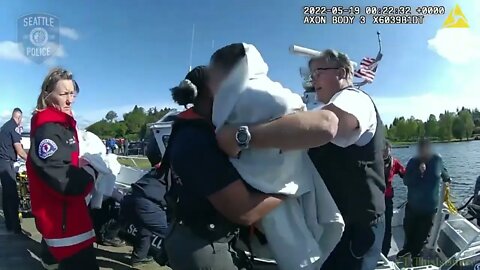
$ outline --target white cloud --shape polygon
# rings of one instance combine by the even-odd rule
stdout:
[[[75,29],[67,27],[60,27],[59,31],[60,35],[71,39],[73,40],[77,40],[79,39],[79,35],[77,31]]]
[[[18,61],[26,63],[29,63],[30,61],[21,51],[19,43],[18,43],[11,41],[0,41],[0,60],[9,60]]]
[[[473,63],[480,60],[480,34],[474,32],[469,28],[443,28],[438,30],[434,38],[428,40],[428,48],[432,50],[452,63],[459,64]]]
[[[0,41],[0,60],[19,61],[25,63],[32,63],[32,61],[22,52],[20,43],[18,43],[11,41]],[[48,43],[48,45],[54,53],[51,58],[47,59],[45,62],[46,65],[50,66],[55,63],[57,58],[63,58],[67,56],[66,50],[62,44]]]

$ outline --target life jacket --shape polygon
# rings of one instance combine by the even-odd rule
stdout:
[[[93,189],[93,183],[89,184],[85,189],[84,193],[76,196],[71,196],[60,193],[48,185],[42,178],[32,163],[28,158],[26,164],[29,183],[32,213],[35,218],[36,227],[47,244],[52,255],[59,261],[68,258],[91,245],[95,242],[95,234],[85,198]],[[49,108],[38,112],[32,117],[30,136],[34,139],[36,131],[39,127],[47,123],[58,123],[69,129],[73,130],[76,141],[77,151],[72,153],[71,158],[71,166],[78,166],[79,161],[78,152],[78,136],[76,130],[76,121],[70,116],[53,108]]]
[[[322,146],[309,149],[309,155],[317,170],[323,179],[327,187],[338,207],[344,219],[347,224],[370,224],[373,222],[385,212],[385,206],[384,193],[385,189],[384,168],[383,151],[385,143],[384,130],[383,124],[374,102],[372,101],[375,109],[377,122],[375,134],[369,143],[363,146],[351,145],[345,148],[337,146],[331,142]],[[354,91],[354,89],[347,89],[344,91]]]

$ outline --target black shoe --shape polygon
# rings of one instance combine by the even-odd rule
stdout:
[[[411,254],[410,251],[404,249],[400,251],[399,251],[396,256],[398,258],[402,258],[407,256]]]
[[[136,257],[137,256],[132,255],[131,263],[132,267],[135,267],[140,266],[146,264],[148,264],[154,261],[153,257],[149,256],[148,256],[145,258],[141,259]]]
[[[126,242],[118,238],[109,239],[105,238],[103,240],[100,244],[105,246],[122,247],[126,245]]]
[[[50,253],[44,252],[43,251],[42,257],[41,255],[40,261],[44,269],[49,270],[54,270],[58,269],[59,265]]]
[[[156,263],[157,263],[161,266],[165,266],[168,265],[168,257],[163,247],[160,252],[156,255],[154,259]]]

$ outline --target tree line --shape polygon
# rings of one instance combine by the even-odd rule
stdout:
[[[454,139],[461,140],[468,140],[476,136],[480,135],[480,113],[478,109],[473,109],[473,110],[462,107],[455,112],[446,111],[438,116],[438,120],[434,114],[431,114],[426,122],[415,118],[413,116],[407,119],[403,117],[395,118],[392,124],[388,126],[385,126],[387,138],[392,141],[403,142],[410,142],[418,140],[421,137],[426,137],[433,140],[444,141],[450,141]]]
[[[106,114],[104,118],[87,127],[87,130],[95,134],[103,139],[112,138],[124,138],[130,141],[137,141],[143,139],[148,135],[147,124],[156,122],[162,118],[165,114],[174,109],[168,108],[164,108],[159,110],[155,107],[146,110],[143,107],[135,106],[132,111],[123,114],[123,120],[118,120],[118,116],[116,112],[110,111]]]
[[[480,134],[480,113],[478,109],[473,109],[461,108],[454,112],[445,111],[437,117],[432,113],[426,122],[412,117],[408,118],[400,117],[395,118],[392,124],[385,126],[386,135],[389,140],[396,142],[412,142],[417,140],[421,137],[427,137],[433,140],[446,141],[450,141],[454,139],[463,140],[467,140]],[[90,125],[87,129],[102,138],[125,138],[132,141],[144,139],[148,135],[147,124],[155,122],[162,118],[165,114],[174,109],[171,108],[165,108],[158,110],[156,107],[145,109],[136,105],[131,112],[123,114],[123,120],[118,120],[117,112],[109,111],[104,118]]]

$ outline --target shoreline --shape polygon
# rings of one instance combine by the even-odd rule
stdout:
[[[452,143],[467,142],[476,141],[480,140],[480,138],[476,137],[473,137],[467,140],[463,139],[463,140],[458,139],[454,139],[445,141],[439,140],[431,140],[431,143],[439,144]],[[417,141],[390,141],[392,145],[392,148],[407,148],[413,145],[417,145]]]

